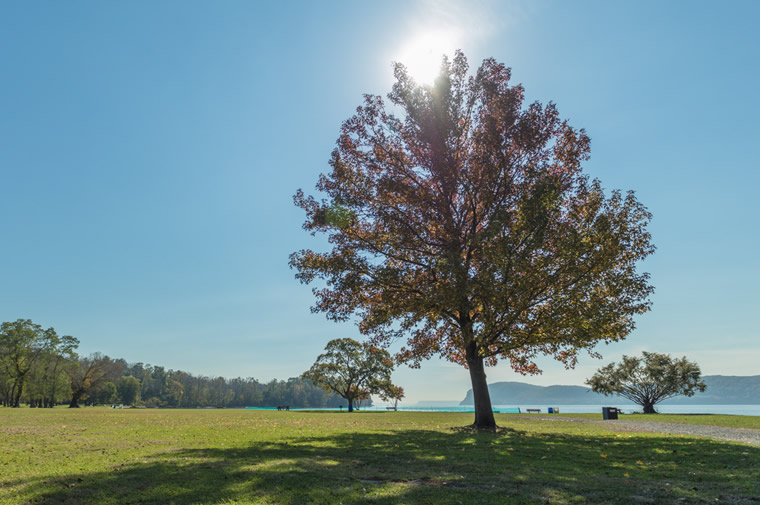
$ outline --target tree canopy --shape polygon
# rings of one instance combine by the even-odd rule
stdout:
[[[510,69],[490,58],[471,77],[465,55],[458,51],[452,60],[444,59],[434,86],[417,85],[401,64],[395,64],[395,83],[388,97],[390,106],[379,96],[367,95],[355,115],[344,122],[329,163],[332,170],[320,176],[316,187],[322,200],[298,191],[293,199],[306,213],[305,230],[329,235],[332,251],[301,250],[291,255],[290,262],[301,282],[326,281],[313,290],[317,300],[313,310],[323,312],[332,320],[345,321],[357,316],[359,329],[375,346],[386,346],[399,339],[407,341],[395,357],[414,366],[436,354],[469,368],[475,400],[475,425],[480,428],[495,428],[484,367],[505,358],[519,373],[540,373],[534,358],[548,354],[572,368],[581,349],[592,352],[596,343],[622,340],[634,327],[634,316],[650,309],[648,274],[637,272],[637,263],[655,250],[646,227],[652,216],[631,192],[605,194],[599,181],[582,174],[582,164],[590,155],[590,137],[561,119],[554,103],[523,106],[524,91],[521,85],[510,85]]]
[[[22,395],[31,385],[33,400],[51,406],[56,398],[56,392],[63,369],[61,365],[62,360],[75,356],[74,351],[78,345],[78,340],[68,336],[59,337],[52,327],[47,329],[27,319],[19,319],[13,322],[4,322],[0,327],[0,401],[4,405],[19,407]]]
[[[403,397],[403,389],[391,384],[391,375],[393,368],[393,362],[388,352],[377,348],[367,343],[361,343],[349,338],[331,340],[325,348],[326,352],[320,355],[310,369],[303,374],[302,378],[307,379],[329,391],[333,392],[348,401],[348,411],[352,413],[354,401],[376,393],[387,399],[394,399]]]
[[[85,396],[92,396],[105,389],[108,393],[104,403],[114,402],[117,390],[114,384],[121,376],[126,364],[119,360],[114,360],[107,356],[96,353],[87,358],[81,358],[71,367],[69,372],[72,395],[69,408],[80,408],[79,401]]]
[[[594,392],[607,395],[618,394],[643,407],[644,413],[657,413],[653,406],[662,401],[679,395],[692,396],[698,391],[703,393],[707,388],[701,380],[701,371],[697,364],[689,361],[684,357],[680,359],[673,359],[669,355],[644,351],[642,358],[625,356],[619,364],[612,363],[600,369],[586,382]]]

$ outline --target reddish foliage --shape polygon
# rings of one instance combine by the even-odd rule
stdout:
[[[393,111],[403,111],[402,118],[394,116],[381,97],[368,95],[353,117],[345,122],[330,161],[332,172],[320,177],[316,188],[328,197],[320,202],[298,190],[294,202],[307,212],[304,228],[313,233],[327,233],[333,248],[328,254],[305,250],[293,254],[290,261],[302,283],[323,278],[327,286],[313,290],[318,302],[314,309],[339,322],[358,315],[359,330],[379,346],[404,337],[407,343],[395,357],[414,366],[436,354],[466,366],[506,358],[518,373],[539,373],[533,359],[547,353],[572,368],[580,350],[591,350],[597,342],[621,340],[634,328],[633,316],[649,309],[648,275],[636,271],[637,263],[655,250],[646,228],[651,216],[631,193],[605,195],[599,182],[583,175],[581,165],[589,156],[589,136],[560,119],[555,105],[534,103],[523,108],[524,88],[510,85],[510,69],[488,58],[471,78],[465,57],[459,52],[452,61],[445,60],[435,86],[421,88],[410,79],[402,65],[396,65],[396,82],[389,96]]]

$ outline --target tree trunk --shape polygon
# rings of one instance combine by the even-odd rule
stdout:
[[[497,427],[493,413],[484,367],[484,358],[478,355],[476,343],[472,343],[466,347],[466,358],[468,365],[472,386],[475,415],[475,421],[473,425],[476,429],[493,430]]]
[[[20,408],[20,400],[23,390],[24,382],[24,378],[22,375],[17,381],[17,387],[15,391],[15,397],[13,398],[12,405],[15,408]]]
[[[648,402],[643,404],[644,409],[643,413],[646,414],[655,414],[657,413],[655,409],[654,408],[654,404]]]
[[[354,408],[353,407],[353,398],[347,398],[348,404],[348,412],[353,412]]]
[[[80,397],[81,399],[82,393],[80,392],[74,392],[71,399],[70,403],[69,408],[78,408],[80,407],[79,402]]]

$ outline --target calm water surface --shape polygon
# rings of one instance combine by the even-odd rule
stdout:
[[[760,416],[760,405],[673,405],[663,404],[656,407],[659,413],[682,414],[720,414]],[[523,413],[528,409],[540,409],[542,414],[548,413],[548,408],[558,409],[560,413],[601,413],[604,406],[619,408],[624,413],[642,412],[642,407],[634,404],[610,403],[611,404],[599,405],[497,405],[493,407],[495,411],[499,411],[503,413],[517,412],[518,406]],[[463,406],[457,405],[429,407],[401,406],[397,409],[404,411],[458,412],[473,412],[473,408],[469,406]],[[386,410],[384,404],[362,409],[363,410]]]

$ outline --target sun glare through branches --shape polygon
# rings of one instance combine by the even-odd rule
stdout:
[[[403,64],[407,69],[410,75],[419,85],[432,85],[439,72],[442,59],[444,55],[452,57],[460,41],[456,31],[452,30],[426,31],[417,34],[402,47],[397,61]]]

